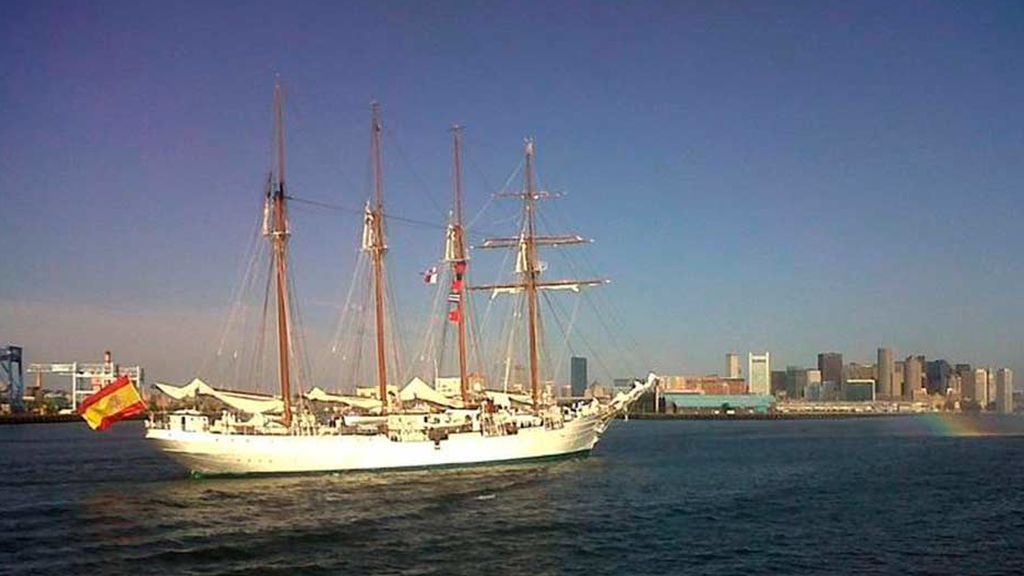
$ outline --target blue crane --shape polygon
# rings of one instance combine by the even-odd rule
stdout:
[[[22,412],[25,408],[23,399],[24,389],[22,362],[22,350],[20,346],[9,345],[0,348],[0,378],[6,382],[9,393],[11,412]]]

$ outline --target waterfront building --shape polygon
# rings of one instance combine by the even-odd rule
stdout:
[[[796,371],[797,387],[801,392],[801,397],[811,401],[823,401],[828,399],[830,392],[824,388],[820,370],[811,369]]]
[[[836,402],[840,400],[839,387],[832,381],[823,382],[820,377],[820,371],[816,370],[808,370],[806,373],[808,377],[808,381],[805,390],[805,397],[808,401],[819,402]]]
[[[986,409],[989,402],[988,395],[988,371],[983,368],[977,368],[973,370],[973,377],[970,384],[970,397],[978,404],[981,409]]]
[[[851,380],[877,380],[877,370],[875,364],[865,364],[854,362],[850,362],[844,368],[844,374],[843,381],[848,382]]]
[[[989,369],[985,368],[979,368],[975,370],[975,387],[977,395],[977,399],[983,410],[984,409],[988,409],[988,406],[992,400],[989,387],[990,379]]]
[[[588,386],[587,361],[586,357],[579,357],[573,356],[571,359],[571,378],[570,380],[572,392],[573,397],[583,397]]]
[[[811,399],[808,392],[808,386],[815,386],[814,396],[820,400],[821,394],[821,371],[814,369],[807,369],[797,366],[787,366],[785,373],[787,394],[790,399]]]
[[[913,401],[915,392],[922,387],[923,369],[920,356],[908,356],[904,361],[904,378],[903,399],[909,401]]]
[[[835,389],[841,389],[843,385],[843,357],[841,353],[832,352],[818,353],[818,369],[821,373],[822,383],[832,382]]]
[[[961,364],[957,366],[957,371],[960,378],[960,396],[962,401],[976,401],[975,382],[975,370],[969,365]]]
[[[770,353],[766,351],[762,354],[748,353],[748,394],[769,395],[770,393],[771,372],[770,363]]]
[[[904,382],[904,371],[905,367],[903,361],[897,361],[894,365],[893,388],[893,400],[898,400],[902,398]]]
[[[661,375],[659,378],[659,387],[664,390],[683,390],[687,389],[687,379],[685,376],[675,375]]]
[[[877,380],[877,372],[875,364],[865,364],[854,362],[846,364],[844,378],[846,382],[852,379],[860,380],[864,380],[868,379],[873,380]]]
[[[677,413],[710,413],[729,414],[738,412],[755,413],[767,413],[774,404],[774,399],[771,395],[748,394],[731,395],[723,394],[702,394],[671,392],[664,392],[666,411]]]
[[[956,389],[962,399],[969,396],[967,385],[973,381],[973,367],[969,364],[957,363],[954,368],[954,371],[958,378],[957,382],[959,385]]]
[[[953,371],[952,367],[944,358],[926,363],[926,388],[929,394],[938,394],[945,395],[950,388],[950,382]]]
[[[742,378],[740,366],[740,357],[738,353],[732,352],[726,354],[726,377],[732,379]]]
[[[844,400],[851,402],[872,402],[876,400],[875,390],[876,384],[875,379],[870,379],[848,378],[846,382],[845,395]]]
[[[612,396],[612,392],[605,386],[595,381],[587,386],[583,396],[586,399],[609,400]]]
[[[878,348],[877,355],[877,359],[878,377],[877,381],[878,387],[877,391],[879,396],[886,399],[892,399],[899,395],[894,393],[893,380],[894,382],[894,363],[893,350],[890,348]]]
[[[996,383],[996,410],[1001,414],[1010,414],[1014,412],[1013,399],[1013,384],[1012,380],[1013,374],[1011,369],[1007,368],[1001,368],[996,371],[995,379]]]
[[[801,372],[802,379],[798,379],[798,386],[802,386],[805,388],[809,386],[816,386],[820,387],[823,381],[821,370],[808,369]]]
[[[633,386],[633,382],[638,378],[614,378],[613,381],[613,389],[616,393],[625,391],[629,391]]]
[[[790,397],[786,384],[786,380],[787,372],[783,370],[771,370],[771,382],[770,386],[772,395],[776,397]]]
[[[995,404],[997,401],[996,378],[997,371],[989,367],[987,370],[988,381],[987,392],[987,399],[993,410],[995,409]]]
[[[791,399],[798,399],[804,397],[805,387],[798,386],[798,373],[804,370],[803,368],[796,366],[787,366],[785,373],[785,385],[787,393],[787,397]]]
[[[693,394],[717,394],[726,395],[745,394],[747,390],[747,383],[742,378],[738,379],[724,378],[717,375],[695,376],[668,375],[670,376],[659,376],[662,390]]]

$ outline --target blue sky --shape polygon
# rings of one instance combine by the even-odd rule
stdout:
[[[381,100],[386,124],[387,200],[392,213],[440,222],[449,193],[449,124],[466,124],[468,213],[476,213],[519,162],[523,136],[536,136],[541,182],[567,194],[557,209],[574,228],[596,239],[586,258],[614,282],[605,289],[650,368],[675,373],[722,371],[725,352],[769,349],[775,365],[812,365],[818,351],[841,350],[849,360],[872,361],[877,346],[982,365],[1008,365],[1024,375],[1024,319],[1019,296],[1024,269],[1020,246],[1024,172],[1024,6],[1014,2],[797,2],[473,3],[469,2],[231,3],[6,2],[0,8],[0,243],[5,249],[0,295],[0,339],[25,345],[30,362],[97,359],[105,348],[149,368],[151,378],[186,379],[212,347],[232,293],[270,160],[270,111],[273,80],[279,74],[286,88],[290,186],[294,195],[347,206],[361,206],[367,189],[368,103]],[[317,331],[345,293],[358,225],[349,214],[295,207],[295,273],[311,329]],[[392,226],[393,278],[409,280],[433,257],[433,232]],[[423,308],[411,286],[402,303],[411,319]]]

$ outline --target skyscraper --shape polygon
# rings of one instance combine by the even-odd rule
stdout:
[[[945,360],[940,359],[926,363],[926,387],[929,394],[945,394],[950,386],[950,381],[953,370],[951,365]]]
[[[893,390],[894,372],[893,350],[890,348],[878,348],[877,355],[878,383],[877,395],[885,399],[892,399],[898,396]]]
[[[922,387],[922,379],[923,369],[920,356],[908,356],[904,361],[904,383],[903,396],[904,400],[912,401],[914,398],[914,393]]]
[[[740,378],[740,365],[739,354],[732,352],[726,354],[726,378]]]
[[[766,395],[770,394],[771,371],[770,366],[770,355],[767,351],[760,355],[752,353],[748,353],[748,390],[750,394],[759,394]]]
[[[583,397],[587,387],[587,359],[584,357],[574,357],[571,357],[571,388],[573,397]]]
[[[954,370],[958,377],[958,383],[959,385],[957,391],[962,399],[972,397],[973,369],[970,364],[959,363],[955,365]]]
[[[997,371],[995,376],[996,386],[996,411],[1002,414],[1009,414],[1013,413],[1013,395],[1012,370],[1008,368],[1002,368]]]
[[[841,353],[832,352],[818,353],[818,369],[821,373],[822,383],[833,382],[832,387],[841,393],[843,386],[843,357]]]
[[[973,398],[984,411],[989,403],[988,384],[988,370],[983,368],[976,368],[974,371],[974,380],[973,384],[974,394]]]

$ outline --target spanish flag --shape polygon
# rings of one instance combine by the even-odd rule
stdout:
[[[93,430],[106,430],[112,423],[144,412],[147,408],[145,403],[127,375],[122,375],[118,379],[87,398],[83,402],[78,408],[78,412]]]

